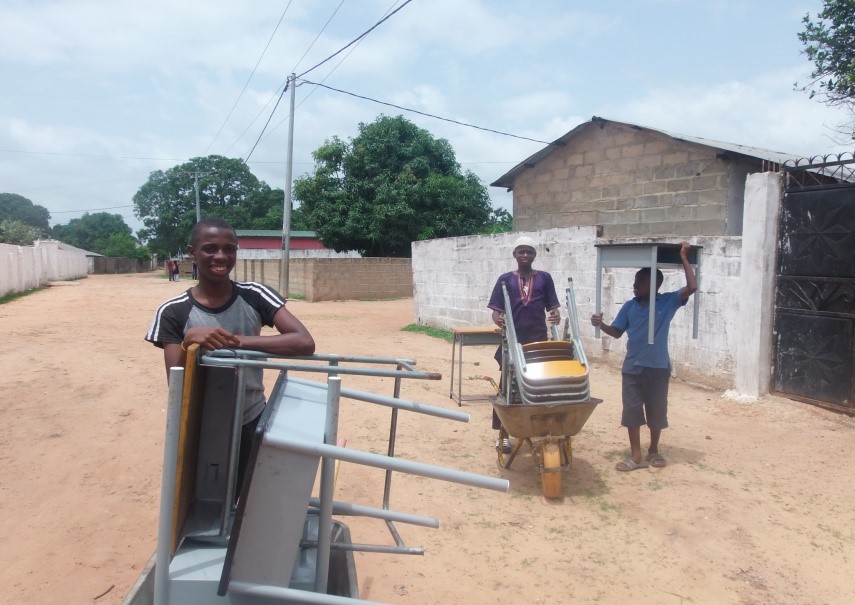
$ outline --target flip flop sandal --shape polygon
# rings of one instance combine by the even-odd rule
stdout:
[[[649,465],[645,460],[640,463],[635,463],[633,459],[628,457],[622,460],[616,464],[615,468],[619,471],[624,472],[628,472],[648,467]]]
[[[653,467],[658,468],[662,468],[666,466],[666,460],[661,454],[657,453],[647,455],[647,462]]]

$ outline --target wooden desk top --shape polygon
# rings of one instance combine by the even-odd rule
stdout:
[[[452,333],[467,336],[472,335],[488,335],[492,334],[501,335],[501,329],[495,325],[491,325],[489,326],[462,327],[452,328]]]

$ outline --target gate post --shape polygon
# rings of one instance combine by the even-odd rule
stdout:
[[[739,395],[756,398],[766,395],[770,390],[772,359],[772,333],[774,317],[776,257],[777,253],[778,225],[782,191],[782,175],[778,172],[748,174],[745,187],[741,261],[740,292],[740,306],[738,318],[735,382],[735,389]]]

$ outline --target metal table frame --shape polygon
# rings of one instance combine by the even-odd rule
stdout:
[[[502,345],[502,335],[496,326],[482,326],[480,327],[462,327],[453,329],[453,335],[450,383],[450,398],[457,402],[458,406],[462,406],[463,401],[489,400],[489,396],[470,397],[465,399],[462,396],[462,380],[463,346],[492,345]],[[457,356],[457,379],[458,387],[456,398],[454,391],[455,361]]]

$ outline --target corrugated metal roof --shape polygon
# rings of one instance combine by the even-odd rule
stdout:
[[[601,123],[609,122],[637,129],[660,133],[671,138],[741,155],[780,164],[790,160],[797,160],[802,159],[806,156],[769,150],[765,149],[675,133],[659,129],[602,118],[594,115],[590,121],[582,123],[549,145],[524,160],[490,185],[512,189],[514,179],[523,171],[534,166],[557,149],[564,146],[580,131],[596,123]]]
[[[282,230],[251,230],[235,229],[237,237],[257,237],[282,238]],[[306,238],[317,238],[317,235],[315,231],[291,231],[289,235],[293,238],[297,237]]]
[[[100,257],[104,255],[94,252],[81,249],[65,243],[61,241],[57,241],[58,247],[61,251],[62,250],[81,253],[91,257]]]

